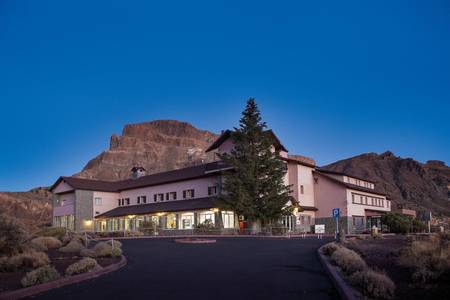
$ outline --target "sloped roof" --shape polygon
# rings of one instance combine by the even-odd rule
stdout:
[[[376,189],[371,189],[356,185],[348,183],[345,182],[337,179],[324,173],[319,170],[315,170],[317,171],[313,171],[313,174],[316,174],[321,176],[327,179],[345,187],[351,189],[374,194],[388,197],[388,195]]]
[[[216,149],[229,138],[230,138],[232,131],[230,130],[225,130],[214,142],[209,148],[204,151],[208,152]],[[272,137],[275,142],[275,149],[280,150],[288,152],[288,150],[283,146],[278,138],[271,129],[264,132],[270,136]]]
[[[226,167],[223,162],[218,161],[210,163],[164,172],[144,176],[134,179],[128,179],[120,181],[102,181],[96,180],[62,176],[54,183],[50,189],[51,191],[62,181],[64,181],[75,189],[111,192],[117,192],[124,190],[157,185],[204,177],[212,176],[213,173],[217,172]]]
[[[369,180],[368,179],[353,175],[343,172],[333,171],[318,167],[318,168],[315,169],[320,172],[325,173],[337,175],[346,176],[358,179],[375,184],[376,182]]]
[[[177,200],[165,202],[161,202],[117,207],[100,215],[96,216],[96,218],[106,218],[123,216],[128,215],[138,215],[154,213],[161,212],[165,212],[186,211],[200,209],[208,209],[213,208],[217,206],[217,204],[214,197],[204,197],[206,198],[201,198],[185,200]]]

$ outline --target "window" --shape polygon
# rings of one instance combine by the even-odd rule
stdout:
[[[365,225],[364,227],[364,217],[362,216],[353,216],[353,227],[356,229],[364,229]]]
[[[147,202],[146,200],[146,196],[138,196],[137,199],[137,204],[145,203]]]
[[[222,219],[224,228],[234,228],[234,213],[231,211],[222,211]]]
[[[177,193],[175,192],[167,192],[166,195],[166,200],[176,200],[177,198]]]
[[[304,194],[304,187],[302,184],[300,187],[300,193],[303,194]]]
[[[217,193],[217,186],[212,186],[208,187],[208,194],[209,196],[214,195],[218,194]]]
[[[101,206],[102,204],[102,198],[99,197],[95,197],[94,200],[96,206]]]
[[[118,199],[118,206],[121,206],[121,199]]]
[[[186,199],[194,198],[194,189],[190,189],[188,190],[184,190],[183,193],[183,198]]]
[[[181,228],[179,229],[192,229],[194,224],[194,214],[192,213],[183,213],[185,214],[181,214],[180,226]]]
[[[176,215],[174,214],[168,214],[166,220],[166,228],[169,229],[176,229]],[[162,193],[161,195],[163,195]]]
[[[154,194],[154,200],[155,202],[160,201],[164,201],[164,194],[162,193],[158,193],[160,194]]]
[[[199,219],[199,224],[205,223],[206,220],[210,220],[212,224],[214,224],[215,216],[214,217],[214,212],[210,211],[205,211],[207,212],[203,212],[199,213],[198,217]]]
[[[122,199],[123,203],[121,204],[125,205],[123,204],[130,205],[130,198],[126,198]]]

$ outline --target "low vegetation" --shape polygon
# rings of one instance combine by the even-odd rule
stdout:
[[[365,270],[356,272],[352,274],[349,278],[350,283],[357,287],[361,290],[363,294],[375,299],[391,299],[394,297],[395,289],[395,284],[386,274],[374,271],[370,269]]]
[[[53,237],[59,239],[57,240],[63,241],[64,237],[67,235],[67,231],[65,228],[61,227],[43,227],[45,228],[41,228],[37,233],[38,236],[49,237]]]
[[[395,284],[386,274],[375,271],[369,268],[363,258],[356,252],[343,246],[333,242],[325,245],[322,248],[322,253],[330,257],[330,261],[339,267],[343,272],[345,277],[352,285],[356,287],[367,297],[375,299],[391,299],[394,297],[395,289]]]
[[[28,270],[43,266],[49,264],[50,260],[46,253],[42,252],[38,252],[33,250],[29,250],[25,252],[11,256],[1,257],[0,260],[0,272],[12,272],[24,270]]]
[[[412,281],[416,286],[424,288],[429,287],[433,287],[441,281],[443,277],[450,278],[450,247],[449,242],[450,238],[450,234],[438,234],[426,240],[413,241],[410,247],[403,251],[399,259],[399,264],[408,267],[411,271]]]
[[[116,240],[113,241],[109,240],[109,241],[97,243],[92,249],[84,249],[80,252],[81,256],[89,257],[93,258],[106,257],[119,257],[123,254],[121,249],[122,243]],[[110,245],[114,244],[114,248]]]
[[[52,281],[53,281],[60,278],[60,274],[59,273],[53,266],[47,265],[27,273],[23,279],[22,278],[21,283],[23,287],[27,287]]]
[[[98,267],[97,261],[95,259],[88,257],[86,257],[71,265],[66,269],[65,274],[71,276],[69,275],[74,275],[88,272],[92,270],[97,267]]]
[[[20,252],[23,244],[26,239],[25,231],[20,223],[14,219],[4,214],[0,214],[0,255],[6,255],[8,256],[16,254]]]
[[[81,250],[85,249],[85,247],[82,243],[78,238],[73,238],[68,244],[63,247],[60,248],[59,251],[65,253],[70,253],[79,254]]]
[[[62,242],[58,239],[54,237],[48,236],[42,236],[35,238],[30,242],[32,247],[40,251],[46,251],[49,249],[57,249],[61,247],[62,246]]]

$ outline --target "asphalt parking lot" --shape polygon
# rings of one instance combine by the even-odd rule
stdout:
[[[34,299],[145,299],[234,299],[340,299],[317,258],[316,249],[327,241],[313,238],[300,239],[250,238],[218,238],[216,244],[178,244],[169,239],[145,239],[123,240],[123,249],[129,264],[120,270],[95,279],[56,289],[34,297]]]

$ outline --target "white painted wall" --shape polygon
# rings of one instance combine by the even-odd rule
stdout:
[[[391,211],[391,206],[386,204],[391,201],[387,200],[386,201],[386,197],[375,194],[363,192],[357,190],[347,189],[346,192],[348,211],[349,216],[366,216],[365,209],[374,211],[387,212]],[[375,206],[362,204],[356,204],[352,202],[352,193],[355,193],[367,196],[373,197],[382,198],[383,200],[384,207]]]
[[[93,206],[94,218],[97,214],[98,215],[113,209],[117,207],[118,205],[118,200],[120,197],[120,193],[106,192],[99,192],[95,191],[93,194],[94,199],[93,200]],[[102,205],[96,205],[95,202],[95,198],[98,198],[96,197],[102,198]]]

